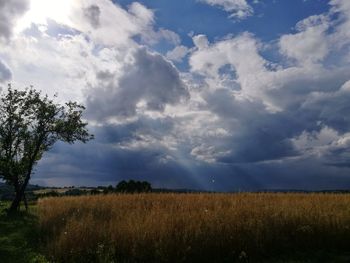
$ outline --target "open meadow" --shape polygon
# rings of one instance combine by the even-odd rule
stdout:
[[[48,260],[54,262],[349,262],[350,258],[349,248],[350,240],[350,195],[344,194],[271,194],[267,193],[255,194],[244,193],[240,194],[119,194],[73,197],[47,198],[38,200],[37,214],[41,231],[43,250]]]

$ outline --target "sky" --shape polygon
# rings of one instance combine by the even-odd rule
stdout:
[[[0,86],[4,92],[8,83],[19,89],[32,85],[50,96],[58,94],[57,100],[62,103],[71,100],[84,104],[86,108],[84,117],[96,139],[86,144],[78,143],[71,145],[57,143],[37,165],[31,183],[48,186],[91,186],[115,184],[122,180],[147,180],[155,187],[224,191],[249,191],[273,189],[300,189],[307,190],[350,189],[350,0],[344,0],[141,0],[137,2],[126,0],[111,1],[107,0],[0,0]]]

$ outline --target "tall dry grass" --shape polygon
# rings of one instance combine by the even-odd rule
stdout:
[[[41,228],[44,233],[47,253],[54,262],[231,262],[250,259],[267,258],[274,255],[299,253],[324,249],[346,251],[350,243],[350,195],[336,194],[136,194],[134,195],[115,195],[49,198],[38,201],[38,210]]]

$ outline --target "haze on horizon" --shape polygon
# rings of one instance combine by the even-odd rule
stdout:
[[[40,161],[31,182],[35,184],[57,186],[80,185],[91,186],[115,184],[119,181],[131,179],[150,181],[154,187],[185,188],[224,191],[270,189],[302,189],[309,190],[350,188],[350,0],[185,0],[181,1],[163,0],[118,1],[102,0],[0,0],[0,86],[4,90],[9,82],[17,89],[31,85],[49,95],[58,94],[58,101],[77,100],[87,107],[85,117],[96,140],[87,144],[57,145]]]

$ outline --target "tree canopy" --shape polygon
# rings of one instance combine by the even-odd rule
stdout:
[[[57,103],[52,99],[31,87],[24,90],[13,89],[9,84],[7,91],[0,95],[0,177],[8,184],[13,186],[16,194],[16,196],[11,206],[10,210],[17,210],[20,202],[24,197],[24,191],[31,177],[32,172],[35,165],[42,157],[44,153],[50,149],[57,141],[62,141],[71,144],[77,141],[86,142],[94,137],[88,132],[87,123],[83,121],[82,116],[85,107],[75,102],[68,102],[63,105]]]
[[[136,181],[132,180],[126,181],[123,180],[117,184],[116,189],[117,192],[132,193],[151,192],[152,190],[151,184],[149,182],[143,181]]]

